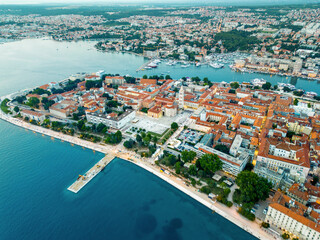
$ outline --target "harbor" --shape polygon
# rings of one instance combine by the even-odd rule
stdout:
[[[97,163],[89,170],[83,175],[79,175],[77,179],[68,189],[68,190],[72,192],[77,193],[87,184],[96,176],[102,171],[104,170],[104,169],[116,156],[112,154],[107,154],[106,156]]]

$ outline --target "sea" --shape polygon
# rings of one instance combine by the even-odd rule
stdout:
[[[256,238],[170,185],[147,171],[135,165],[120,159],[115,160],[77,194],[66,190],[77,178],[79,174],[83,174],[102,158],[102,154],[23,129],[0,120],[0,240],[64,239],[147,240],[194,240],[199,239],[226,240],[237,239],[250,240]],[[212,81],[246,81],[262,75],[252,74],[240,74],[230,71],[228,68],[217,70],[206,67],[182,69],[161,64],[159,69],[137,73],[136,69],[146,61],[141,57],[129,54],[97,52],[94,48],[94,42],[57,42],[50,40],[33,39],[0,44],[0,96],[23,89],[41,85],[53,81],[58,81],[78,72],[94,72],[101,70],[111,73],[127,74],[134,76],[150,75],[168,73],[174,78],[185,76],[209,77]],[[317,82],[298,79],[296,85],[306,89],[320,92]],[[275,76],[269,80],[276,82],[286,80]]]

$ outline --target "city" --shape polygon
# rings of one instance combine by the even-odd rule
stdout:
[[[188,7],[133,7],[129,11],[124,7],[83,8],[79,7],[40,7],[36,9],[25,7],[0,5],[0,42],[2,46],[27,39],[33,40],[61,42],[92,42],[93,50],[103,54],[128,54],[143,58],[143,64],[136,63],[130,66],[124,61],[122,73],[114,73],[111,62],[107,62],[106,69],[92,72],[80,68],[78,73],[63,77],[57,72],[55,81],[38,81],[37,85],[28,84],[28,88],[10,92],[0,91],[0,119],[29,131],[20,134],[34,133],[36,138],[53,145],[67,143],[65,152],[72,152],[71,147],[80,146],[83,151],[91,149],[98,159],[74,170],[68,179],[59,179],[59,188],[65,199],[74,203],[96,187],[118,164],[117,159],[121,159],[158,177],[210,210],[209,217],[219,215],[256,239],[320,239],[320,167],[320,91],[317,85],[320,78],[320,5],[313,5],[268,7],[196,6]],[[183,219],[173,217],[162,235],[152,235],[158,221],[148,215],[142,224],[138,217],[135,227],[141,229],[136,238],[182,239]],[[192,67],[204,72],[214,68],[216,74],[223,69],[243,76],[243,82],[236,79],[212,80],[215,76],[202,77],[192,76],[186,71]],[[309,81],[314,84],[313,91],[295,87],[297,81]],[[239,231],[239,236],[221,235],[221,239],[250,239]],[[268,80],[276,74],[281,80],[275,84]],[[150,206],[137,210],[137,212],[148,212]],[[186,74],[176,78],[177,69]],[[208,235],[204,235],[204,239],[214,239]],[[118,234],[110,239],[121,239]],[[125,71],[128,67],[135,75]]]

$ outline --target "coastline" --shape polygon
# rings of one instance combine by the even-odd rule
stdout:
[[[219,203],[212,203],[206,195],[197,191],[197,189],[191,186],[187,187],[182,180],[174,176],[170,176],[165,173],[161,173],[159,168],[138,158],[132,153],[119,152],[115,153],[116,157],[134,164],[142,168],[160,178],[171,185],[205,206],[214,211],[226,219],[249,233],[259,239],[276,239],[261,228],[257,222],[251,222],[240,215],[235,208],[229,208]],[[89,149],[106,154],[115,151],[114,147],[110,145],[103,145],[86,141],[73,136],[67,135],[48,129],[30,124],[18,119],[5,115],[0,109],[0,119],[25,129],[67,142]]]

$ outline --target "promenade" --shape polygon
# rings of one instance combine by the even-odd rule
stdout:
[[[191,186],[186,186],[184,182],[180,178],[160,172],[160,167],[157,166],[150,163],[145,159],[141,159],[136,153],[127,151],[123,147],[121,151],[116,147],[109,145],[103,145],[86,141],[73,136],[66,135],[52,130],[33,125],[16,118],[6,115],[0,110],[0,118],[8,122],[32,131],[42,134],[74,144],[106,154],[111,154],[124,160],[126,160],[154,174],[202,204],[251,234],[259,239],[265,240],[270,239],[280,239],[272,236],[263,230],[257,222],[250,221],[243,217],[237,212],[235,207],[229,208],[217,202],[213,204],[206,194],[201,193],[195,188]]]

